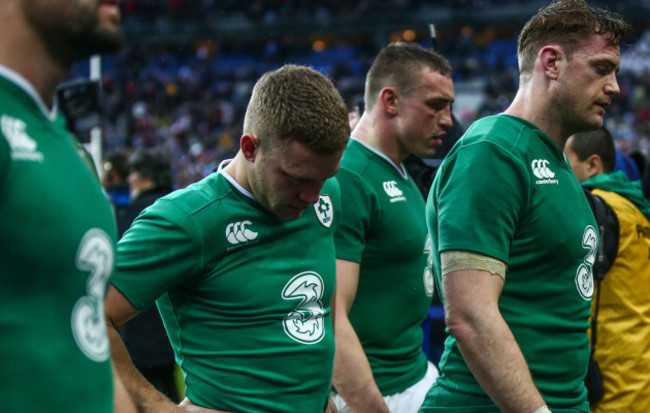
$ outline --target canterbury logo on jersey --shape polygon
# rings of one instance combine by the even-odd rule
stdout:
[[[555,177],[555,173],[549,169],[548,165],[550,162],[544,159],[537,159],[532,161],[531,166],[533,174],[539,179],[535,183],[539,185],[544,184],[559,184],[559,181],[556,179],[551,179]]]
[[[391,197],[390,202],[406,201],[406,199],[403,195],[403,192],[397,187],[397,183],[394,181],[384,181],[383,184],[384,191]]]
[[[256,239],[259,233],[253,231],[248,227],[252,225],[251,221],[245,220],[247,221],[236,222],[228,224],[226,228],[225,234],[227,239],[231,244],[235,245],[252,241]]]
[[[15,160],[20,160],[42,162],[43,158],[43,154],[39,151],[37,151],[37,143],[25,133],[26,123],[22,120],[3,115],[0,119],[0,128],[8,143],[11,148],[11,158]]]

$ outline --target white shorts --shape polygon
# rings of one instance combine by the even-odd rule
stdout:
[[[391,413],[417,413],[422,404],[429,389],[439,375],[438,369],[428,360],[427,371],[422,379],[410,387],[401,392],[384,396],[384,400],[388,407]],[[351,411],[341,396],[333,393],[331,397],[339,413],[351,413]]]

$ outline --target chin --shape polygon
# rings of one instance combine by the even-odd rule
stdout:
[[[294,221],[300,218],[305,210],[288,209],[284,209],[286,210],[279,211],[275,211],[274,214],[277,218],[283,221]]]

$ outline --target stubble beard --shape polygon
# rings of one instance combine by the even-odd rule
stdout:
[[[42,41],[46,51],[54,61],[61,63],[65,67],[69,67],[75,61],[87,58],[95,54],[108,54],[117,52],[121,45],[123,36],[119,27],[110,27],[106,25],[100,25],[97,6],[87,4],[81,5],[77,3],[66,12],[60,13],[54,13],[46,7],[40,7],[36,4],[47,0],[23,0],[24,10],[27,20],[38,34]]]

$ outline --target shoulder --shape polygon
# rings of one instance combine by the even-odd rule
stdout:
[[[228,200],[232,195],[232,189],[225,179],[217,173],[213,173],[203,179],[184,188],[175,191],[161,198],[160,201],[172,204],[189,214],[194,214],[200,211],[224,202],[224,200]]]
[[[531,124],[522,119],[503,114],[483,118],[473,123],[462,138],[463,146],[469,146],[475,144],[485,143],[492,144],[514,155],[521,153],[526,151],[528,140],[536,136],[538,130]]]
[[[370,161],[373,156],[373,152],[360,141],[356,139],[351,139],[343,154],[341,162],[341,170],[345,170],[352,173],[362,173],[368,166]]]

